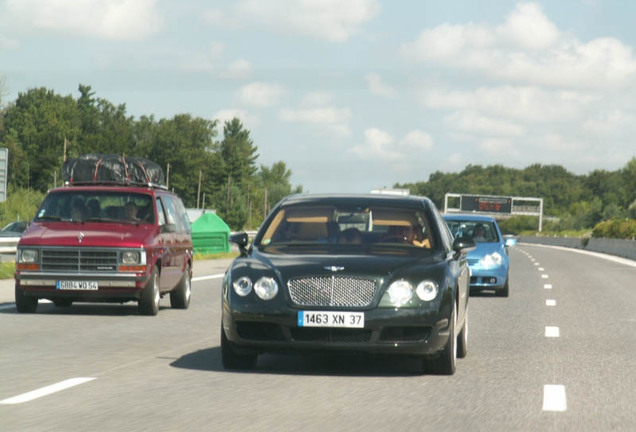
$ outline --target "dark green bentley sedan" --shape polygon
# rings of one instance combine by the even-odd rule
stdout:
[[[241,254],[230,266],[224,277],[221,343],[223,366],[228,369],[251,369],[256,367],[258,354],[277,352],[335,352],[374,353],[414,356],[422,360],[422,370],[449,375],[455,373],[456,359],[467,354],[469,270],[465,253],[476,245],[470,238],[453,238],[435,206],[429,199],[421,197],[370,194],[366,195],[298,195],[285,198],[273,209],[250,244],[246,233],[232,234],[231,241],[238,244]]]

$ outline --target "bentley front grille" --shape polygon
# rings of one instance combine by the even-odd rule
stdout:
[[[330,277],[313,277],[298,279],[293,279],[288,282],[289,291],[292,301],[299,306],[319,306],[342,307],[365,307],[369,305],[373,299],[377,288],[376,280],[350,277],[342,277],[332,276]]]
[[[75,248],[61,248],[57,249],[42,249],[41,265],[42,271],[56,272],[60,271],[75,272],[116,272],[118,264],[117,250],[110,251]]]

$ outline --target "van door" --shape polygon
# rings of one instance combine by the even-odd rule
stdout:
[[[192,246],[191,241],[190,227],[184,207],[180,199],[175,196],[163,195],[159,198],[164,208],[166,222],[165,226],[162,230],[165,237],[164,246],[167,250],[167,256],[165,261],[162,261],[162,277],[161,285],[163,290],[170,290],[178,284],[183,276]]]

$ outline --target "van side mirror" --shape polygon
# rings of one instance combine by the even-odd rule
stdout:
[[[175,232],[177,231],[176,224],[172,224],[168,223],[169,224],[162,225],[161,228],[161,232],[164,233],[170,233]]]

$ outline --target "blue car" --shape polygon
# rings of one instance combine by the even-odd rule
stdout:
[[[471,270],[470,291],[475,292],[486,290],[494,290],[498,296],[509,297],[509,260],[507,248],[517,243],[514,238],[503,236],[496,221],[493,217],[484,215],[444,214],[444,218],[450,230],[455,237],[462,237],[467,236],[472,238],[476,244],[476,248],[468,253],[468,262]]]

